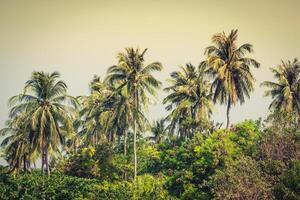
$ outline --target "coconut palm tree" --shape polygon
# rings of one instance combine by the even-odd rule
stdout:
[[[117,91],[112,100],[112,107],[114,110],[113,114],[111,117],[112,119],[110,127],[111,130],[121,137],[123,136],[124,148],[124,154],[126,157],[127,153],[127,139],[130,126],[131,123],[132,125],[133,119],[133,108],[131,99],[124,87],[122,90]]]
[[[113,94],[112,89],[102,81],[99,76],[94,76],[94,77],[90,84],[90,88],[91,94],[87,96],[82,96],[78,97],[79,102],[81,102],[81,106],[82,108],[79,113],[80,113],[80,119],[76,120],[75,125],[83,139],[86,145],[91,144],[95,146],[102,140],[106,137],[108,141],[110,137],[107,133],[107,123],[110,119],[109,115],[111,115],[111,109],[108,105],[110,98]]]
[[[30,116],[30,123],[32,131],[29,135],[29,140],[33,149],[41,152],[42,156],[42,172],[45,170],[48,175],[50,174],[49,165],[49,153],[59,152],[62,144],[64,144],[65,139],[72,130],[72,119],[76,114],[76,109],[77,103],[76,99],[66,94],[67,86],[63,81],[57,80],[61,75],[57,72],[50,73],[40,72],[33,72],[30,80],[26,82],[23,93],[13,97],[9,101],[11,106],[10,113],[10,117],[13,118],[22,113],[26,113],[26,115]]]
[[[0,136],[6,136],[1,143],[1,147],[4,147],[7,162],[9,163],[10,169],[12,171],[20,171],[22,163],[23,165],[23,171],[25,171],[29,168],[30,160],[34,154],[32,151],[31,146],[29,142],[29,136],[31,129],[28,117],[25,113],[21,113],[13,119],[8,120],[6,123],[7,127],[0,130]]]
[[[212,111],[212,105],[210,89],[210,84],[206,77],[205,70],[205,66],[200,66],[197,68],[190,64],[186,64],[185,67],[180,67],[181,71],[176,71],[171,73],[171,78],[170,80],[171,86],[164,89],[167,92],[171,92],[163,101],[164,104],[168,104],[166,109],[171,112],[166,118],[170,123],[169,128],[169,132],[172,134],[176,128],[178,129],[181,139],[191,134],[187,132],[192,132],[195,130],[188,131],[187,128],[193,126],[207,120],[210,116]]]
[[[152,126],[151,129],[152,136],[149,137],[149,139],[156,143],[157,144],[158,144],[165,139],[166,135],[167,131],[166,133],[165,121],[164,119],[160,119],[160,120],[155,121]]]
[[[205,55],[207,55],[207,60],[201,64],[206,65],[209,67],[208,73],[212,74],[213,80],[211,89],[213,92],[213,99],[214,103],[219,102],[222,104],[227,104],[227,121],[226,128],[228,128],[230,123],[229,114],[230,116],[230,110],[232,106],[236,105],[237,102],[244,103],[245,97],[249,98],[251,93],[254,89],[253,85],[255,80],[251,71],[251,65],[257,68],[261,65],[253,58],[246,57],[246,54],[253,53],[253,45],[246,43],[240,46],[237,45],[237,41],[238,31],[233,29],[228,36],[224,32],[215,34],[212,38],[212,42],[214,45],[207,47],[205,51]]]
[[[147,49],[142,51],[138,48],[136,49],[130,48],[126,48],[125,52],[121,52],[117,54],[118,64],[113,66],[108,69],[107,81],[117,86],[117,90],[124,88],[126,89],[128,94],[130,95],[134,110],[133,111],[134,121],[132,127],[133,127],[134,137],[134,178],[136,178],[137,172],[137,150],[136,146],[137,130],[138,126],[137,125],[139,116],[143,116],[144,110],[147,106],[149,102],[148,95],[155,95],[155,89],[160,87],[161,82],[156,79],[151,73],[155,71],[161,71],[162,65],[158,62],[154,62],[148,65],[144,65],[144,56],[147,50]]]
[[[278,80],[275,82],[268,81],[264,81],[261,85],[266,87],[269,89],[265,92],[265,96],[272,96],[272,101],[268,109],[275,111],[286,111],[290,112],[293,110],[299,113],[300,111],[300,64],[299,60],[295,58],[293,61],[288,61],[286,62],[282,61],[281,64],[276,67],[271,69],[274,75],[274,78]]]

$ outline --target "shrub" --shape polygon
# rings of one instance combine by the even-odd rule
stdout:
[[[248,157],[241,156],[238,160],[234,161],[231,163],[227,163],[225,168],[221,170],[217,170],[215,174],[212,179],[213,191],[216,199],[220,199],[224,200],[228,199],[237,200],[241,199],[248,200],[268,199],[272,198],[270,187],[271,187],[263,176],[255,160]]]
[[[274,193],[276,197],[276,199],[281,200],[299,200],[300,198],[300,161],[298,160],[296,161],[294,161],[293,164],[292,168],[284,173],[280,178],[280,182],[274,187]]]
[[[4,199],[40,200],[38,199],[55,200],[71,200],[78,199],[76,200],[91,199],[94,197],[94,193],[98,190],[98,181],[93,179],[88,179],[68,176],[58,173],[54,173],[49,176],[41,175],[41,171],[35,171],[31,173],[20,174],[14,177],[14,176],[6,174],[2,174],[0,182],[1,199],[6,200]]]

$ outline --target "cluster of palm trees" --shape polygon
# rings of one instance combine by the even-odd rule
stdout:
[[[90,95],[75,98],[67,95],[67,86],[60,78],[58,73],[33,72],[30,80],[26,82],[23,93],[10,98],[10,115],[5,128],[0,133],[6,136],[2,143],[5,148],[5,154],[11,170],[26,170],[40,157],[42,162],[42,172],[49,174],[49,157],[54,157],[64,151],[75,151],[82,146],[92,145],[93,146],[100,145],[104,142],[114,145],[118,143],[124,145],[124,154],[127,155],[128,149],[128,139],[133,137],[134,167],[134,177],[137,177],[137,139],[146,131],[150,129],[153,133],[152,141],[158,143],[166,137],[183,140],[192,137],[195,132],[206,132],[210,127],[214,103],[227,104],[227,120],[226,129],[230,126],[229,114],[231,107],[238,103],[242,104],[254,89],[254,83],[255,79],[251,71],[251,67],[259,67],[259,63],[246,55],[253,52],[252,44],[237,45],[237,30],[232,30],[228,35],[221,33],[215,34],[212,38],[213,45],[205,49],[206,59],[196,67],[191,64],[182,65],[179,71],[172,72],[169,86],[164,89],[168,94],[163,101],[169,113],[166,118],[156,122],[152,127],[146,118],[146,114],[151,98],[161,86],[161,82],[154,77],[153,72],[162,70],[162,64],[154,61],[146,66],[144,58],[147,50],[128,48],[117,55],[117,64],[109,68],[104,81],[96,75],[90,83]],[[263,85],[270,88],[265,95],[271,95],[273,99],[270,108],[275,111],[300,109],[300,63],[296,59],[292,62],[284,62],[273,71],[278,82],[264,82]]]
[[[68,136],[72,133],[73,129],[72,119],[76,116],[76,110],[77,102],[75,98],[71,97],[66,94],[67,86],[63,81],[57,81],[59,74],[55,72],[51,74],[40,72],[33,72],[31,79],[26,82],[23,93],[13,97],[8,101],[11,107],[9,115],[10,119],[7,123],[7,127],[1,130],[1,134],[6,134],[10,135],[3,140],[2,145],[6,145],[6,153],[11,169],[19,169],[23,158],[24,171],[30,165],[29,161],[37,159],[37,155],[41,155],[42,165],[42,169],[46,171],[49,175],[49,154],[54,154],[58,152]]]

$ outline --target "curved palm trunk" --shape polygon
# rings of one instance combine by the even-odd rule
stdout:
[[[226,112],[227,116],[227,120],[226,129],[229,129],[230,121],[230,116],[229,118],[230,113],[231,103],[230,98],[228,99],[227,108],[227,114]]]

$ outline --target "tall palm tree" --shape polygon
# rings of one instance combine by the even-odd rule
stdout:
[[[246,43],[240,46],[237,45],[237,41],[238,31],[233,29],[228,36],[224,32],[215,34],[212,38],[213,45],[206,48],[205,53],[207,56],[207,60],[202,63],[210,68],[208,71],[214,79],[212,83],[213,99],[214,103],[219,102],[222,104],[227,104],[227,121],[226,128],[228,129],[230,122],[229,116],[231,107],[237,103],[243,104],[245,100],[245,97],[250,97],[250,93],[255,89],[253,85],[255,80],[251,71],[250,67],[253,66],[257,68],[261,65],[254,59],[245,56],[248,53],[253,53],[253,45]]]
[[[170,80],[171,86],[163,89],[168,92],[171,92],[163,101],[164,104],[168,104],[166,109],[172,112],[166,117],[170,122],[169,128],[169,132],[172,134],[177,126],[181,139],[189,135],[186,125],[190,126],[191,122],[198,124],[202,121],[206,121],[210,117],[212,110],[212,105],[210,89],[210,84],[206,77],[205,70],[205,66],[200,66],[197,68],[190,64],[186,64],[185,67],[180,67],[181,71],[176,71],[171,73],[171,78]]]
[[[10,105],[13,107],[9,110],[11,119],[21,113],[26,113],[30,118],[31,129],[33,130],[29,135],[30,143],[33,149],[40,151],[42,155],[42,173],[45,170],[48,175],[50,174],[49,165],[49,154],[58,152],[65,139],[72,130],[72,117],[77,114],[75,108],[77,104],[76,99],[66,94],[67,86],[63,81],[57,80],[61,75],[57,72],[50,73],[40,72],[33,72],[30,80],[26,82],[23,93],[19,95],[15,96],[10,99]]]
[[[275,82],[268,81],[264,81],[261,85],[266,87],[269,89],[265,92],[265,96],[272,96],[272,101],[269,107],[269,109],[276,111],[287,111],[289,112],[293,110],[299,113],[300,111],[300,64],[299,60],[295,58],[293,61],[288,61],[286,62],[282,61],[280,65],[275,68],[270,68],[274,75],[274,78],[278,80]]]
[[[126,88],[123,88],[120,90],[115,89],[115,93],[114,94],[110,99],[111,103],[106,105],[110,105],[111,109],[112,110],[113,110],[112,114],[110,117],[111,119],[109,124],[107,124],[108,129],[110,129],[112,135],[116,134],[119,138],[119,143],[121,139],[122,136],[123,138],[123,148],[124,156],[127,157],[128,145],[128,138],[130,129],[130,125],[132,124],[134,118],[133,113],[134,110],[131,98],[128,94]],[[128,172],[125,168],[124,171],[124,180],[128,180]],[[138,123],[140,129],[142,129],[143,124],[140,119]],[[142,116],[138,118],[143,118],[143,116]]]
[[[155,71],[161,71],[162,65],[158,62],[154,62],[150,64],[145,66],[144,61],[144,56],[147,50],[147,49],[141,51],[140,49],[126,48],[124,52],[120,52],[117,57],[118,61],[118,64],[113,66],[108,69],[107,81],[117,85],[117,90],[125,88],[130,96],[134,108],[133,112],[134,118],[133,128],[134,136],[134,179],[137,175],[137,150],[136,146],[137,130],[137,124],[139,116],[142,115],[149,102],[148,94],[153,95],[155,94],[155,89],[160,87],[161,82],[156,79],[151,73]]]

